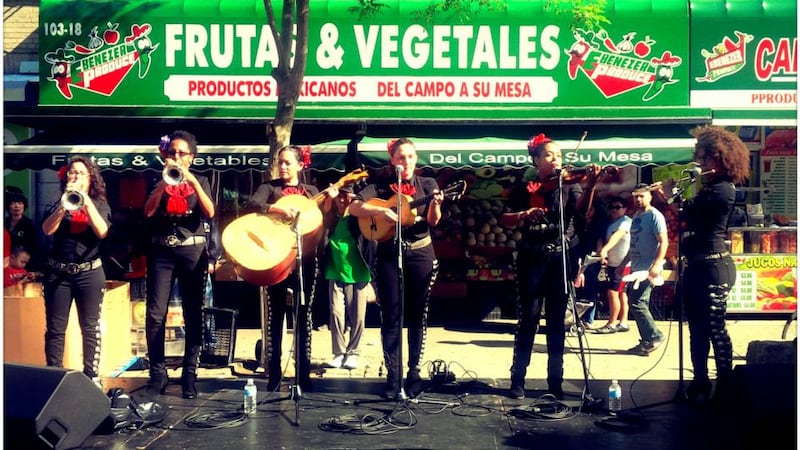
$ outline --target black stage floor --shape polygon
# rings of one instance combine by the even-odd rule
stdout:
[[[89,436],[81,448],[94,449],[284,449],[306,448],[311,449],[507,449],[518,448],[603,450],[608,449],[678,449],[682,450],[795,449],[797,441],[795,392],[781,394],[773,383],[764,391],[770,398],[755,398],[750,388],[742,388],[742,398],[723,408],[711,405],[699,406],[675,400],[679,381],[637,381],[626,391],[625,406],[630,409],[613,419],[604,410],[585,411],[581,395],[584,380],[569,380],[563,384],[566,392],[565,407],[559,412],[552,403],[536,399],[544,394],[544,381],[529,380],[526,400],[512,400],[506,397],[508,380],[498,380],[498,388],[477,380],[428,386],[420,401],[395,402],[381,399],[383,380],[315,379],[313,392],[304,392],[299,402],[291,398],[287,392],[265,393],[266,381],[258,378],[259,402],[257,413],[246,419],[241,414],[243,380],[208,379],[198,381],[199,399],[186,401],[180,397],[180,386],[174,383],[156,400],[168,411],[163,421],[142,429]],[[595,397],[605,397],[608,383],[590,382],[589,390]],[[638,410],[632,409],[635,405],[645,406]]]

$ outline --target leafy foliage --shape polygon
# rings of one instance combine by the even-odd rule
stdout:
[[[450,19],[458,23],[466,23],[470,21],[472,17],[483,11],[490,11],[505,12],[507,8],[507,4],[505,0],[437,0],[432,2],[425,8],[412,13],[413,20],[417,22],[430,23],[438,19]]]
[[[572,19],[570,25],[571,29],[581,28],[587,31],[601,28],[603,24],[611,23],[604,14],[607,0],[545,0],[544,7],[546,11],[552,11],[558,14],[572,14]]]
[[[348,12],[359,15],[359,20],[363,20],[377,16],[381,13],[384,8],[389,8],[389,5],[378,0],[355,0],[358,6],[353,6],[348,8]]]

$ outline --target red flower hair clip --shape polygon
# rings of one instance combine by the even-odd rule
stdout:
[[[545,134],[541,133],[536,136],[530,139],[528,143],[528,149],[531,150],[540,145],[545,143],[552,142],[552,140],[544,135]]]
[[[302,162],[305,167],[309,167],[311,164],[311,149],[310,145],[300,146],[300,150]]]
[[[394,148],[398,140],[399,139],[393,139],[387,142],[387,151],[388,151],[390,155],[392,155]]]
[[[62,181],[66,180],[68,165],[64,165],[58,170],[57,174],[58,178]]]

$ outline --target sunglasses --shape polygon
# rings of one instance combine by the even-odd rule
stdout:
[[[610,206],[610,209],[614,210],[619,209],[624,209],[625,207],[621,205],[614,205]]]

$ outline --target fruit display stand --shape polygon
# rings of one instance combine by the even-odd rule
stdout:
[[[44,350],[44,337],[46,328],[45,307],[41,283],[25,283],[27,285],[14,289],[7,288],[4,293],[4,362],[46,366]],[[131,351],[129,331],[131,327],[130,300],[130,288],[128,282],[108,281],[100,318],[101,342],[100,365],[99,371],[102,376],[111,375],[129,363],[133,356]],[[82,338],[78,322],[77,311],[73,301],[66,334],[63,363],[65,368],[83,371]]]

